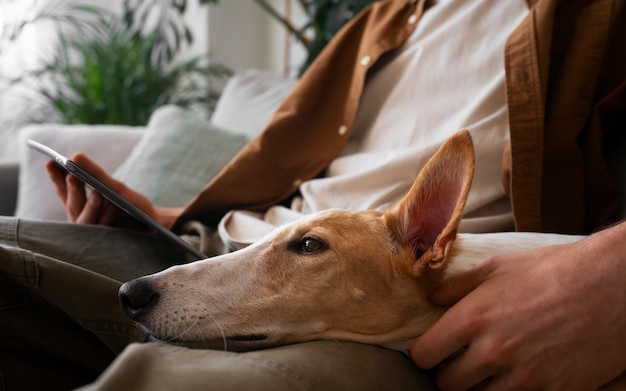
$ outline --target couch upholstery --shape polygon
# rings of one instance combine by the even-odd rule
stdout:
[[[19,163],[17,162],[5,162],[0,164],[0,215],[13,215],[16,207],[18,187]]]

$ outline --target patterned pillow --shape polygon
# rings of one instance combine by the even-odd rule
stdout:
[[[123,163],[118,168],[112,175],[124,182],[130,187],[142,193],[157,206],[183,206],[197,194],[248,141],[248,137],[219,129],[210,122],[194,112],[175,106],[164,106],[154,112],[141,139]]]

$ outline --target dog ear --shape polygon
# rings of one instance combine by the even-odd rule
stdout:
[[[424,263],[428,262],[432,268],[441,267],[455,238],[471,185],[474,171],[474,150],[470,133],[464,128],[450,138],[429,161],[419,174],[410,190],[395,208],[385,213],[385,220],[388,227],[402,245],[412,249],[416,260],[423,258],[423,262],[414,263],[414,274],[420,274]]]

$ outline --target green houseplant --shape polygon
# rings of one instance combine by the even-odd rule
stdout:
[[[174,104],[187,108],[197,104],[212,110],[218,96],[218,92],[206,87],[206,79],[224,77],[230,73],[226,68],[215,65],[208,65],[204,59],[196,57],[182,62],[159,65],[151,59],[156,36],[140,37],[110,23],[99,36],[86,40],[61,40],[59,55],[45,69],[44,73],[49,81],[36,88],[61,116],[66,123],[115,124],[141,125],[146,123],[155,109],[166,104]],[[76,65],[70,61],[70,53],[79,58]]]
[[[165,65],[171,62],[184,44],[192,44],[193,36],[191,31],[182,18],[186,11],[188,5],[187,0],[123,0],[123,20],[126,30],[138,37],[149,35],[153,36],[151,47],[151,59],[159,64]],[[199,5],[217,4],[219,0],[197,0]],[[151,27],[148,22],[151,18],[154,22]]]
[[[152,112],[161,105],[174,104],[188,108],[200,108],[210,113],[218,97],[218,91],[212,88],[212,83],[230,75],[230,70],[218,64],[210,64],[206,57],[196,57],[182,61],[174,61],[184,44],[192,42],[192,34],[182,20],[186,5],[185,0],[125,0],[123,19],[101,8],[75,3],[69,7],[65,4],[64,12],[51,12],[43,13],[58,24],[59,38],[52,56],[48,58],[40,69],[29,73],[13,82],[30,86],[36,93],[39,108],[33,112],[36,117],[31,122],[48,121],[53,114],[65,123],[145,125]],[[156,23],[152,30],[144,29],[147,18],[147,12],[158,11],[158,19],[165,19],[168,23]],[[82,22],[72,24],[67,33],[63,21]],[[204,4],[211,0],[199,0]],[[153,7],[158,2],[162,7]]]

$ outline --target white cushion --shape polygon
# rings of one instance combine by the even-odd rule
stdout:
[[[117,126],[105,125],[77,125],[43,124],[27,126],[20,131],[19,151],[20,165],[17,206],[15,215],[22,218],[61,220],[66,220],[66,214],[63,205],[56,195],[54,187],[45,169],[45,164],[48,158],[28,147],[25,142],[28,137],[51,147],[59,152],[68,156],[75,152],[80,151],[86,153],[105,169],[112,173],[128,155],[140,138],[142,127]]]
[[[221,94],[211,118],[211,122],[217,127],[237,133],[245,135],[251,139],[261,132],[280,104],[291,91],[298,80],[282,77],[270,71],[252,69],[237,73],[228,80]]]

